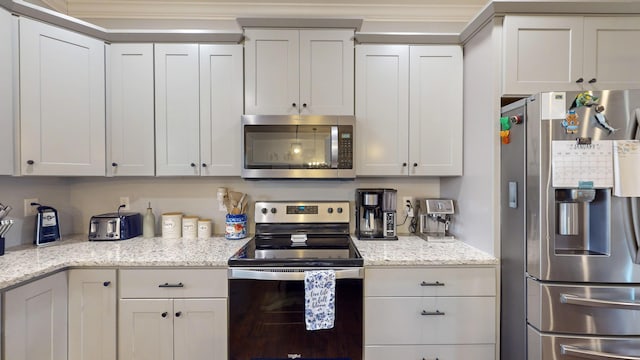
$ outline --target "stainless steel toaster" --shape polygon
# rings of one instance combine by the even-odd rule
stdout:
[[[109,240],[124,240],[139,236],[142,234],[142,218],[140,213],[128,212],[115,212],[96,215],[91,217],[89,227],[89,234],[88,239],[92,241]]]

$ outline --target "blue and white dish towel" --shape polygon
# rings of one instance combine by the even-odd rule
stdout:
[[[307,330],[311,330],[330,329],[334,327],[335,311],[335,282],[336,276],[334,270],[311,270],[305,272],[305,321]]]

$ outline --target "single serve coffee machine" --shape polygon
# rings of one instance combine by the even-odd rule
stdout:
[[[419,236],[426,240],[455,240],[454,236],[450,234],[449,230],[452,219],[452,215],[455,213],[454,209],[453,200],[447,199],[422,199],[419,204],[420,208],[419,223]]]
[[[396,204],[397,190],[393,189],[362,189],[356,189],[356,211],[355,215],[356,219],[356,234],[359,240],[397,240],[396,229]]]

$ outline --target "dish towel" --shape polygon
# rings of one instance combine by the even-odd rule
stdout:
[[[311,330],[330,329],[334,327],[335,309],[335,284],[336,276],[334,270],[312,270],[310,271],[305,271],[305,321],[307,330]]]

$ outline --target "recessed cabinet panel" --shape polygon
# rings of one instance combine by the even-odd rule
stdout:
[[[174,360],[173,323],[174,318],[172,300],[168,299],[127,299],[119,302],[119,360]]]
[[[214,353],[216,359],[226,359],[227,349],[227,299],[175,299],[174,304],[174,324],[175,360],[211,360]]]
[[[107,127],[107,174],[114,176],[153,176],[155,167],[154,150],[154,97],[153,44],[111,44],[109,51],[110,55],[109,72],[110,103],[108,108]]]
[[[155,44],[155,51],[156,139],[156,174],[160,176],[165,175],[198,175],[200,167],[199,133],[199,55],[197,44]]]
[[[3,9],[0,9],[0,127],[3,129],[0,132],[0,175],[12,175],[14,172],[14,148],[15,144],[14,135],[14,123],[15,119],[14,110],[15,99],[17,99],[16,88],[14,85],[14,75],[17,76],[14,72],[16,68],[17,51],[17,28],[14,23],[18,19]]]
[[[20,18],[20,96],[22,175],[105,175],[105,85],[104,44],[99,40],[24,18]]]
[[[422,359],[426,360],[439,359],[447,360],[450,359],[457,359],[464,360],[468,359],[479,360],[495,360],[495,345],[487,344],[489,345],[427,345],[401,346],[385,345],[365,346],[365,360],[372,360],[407,359]]]

